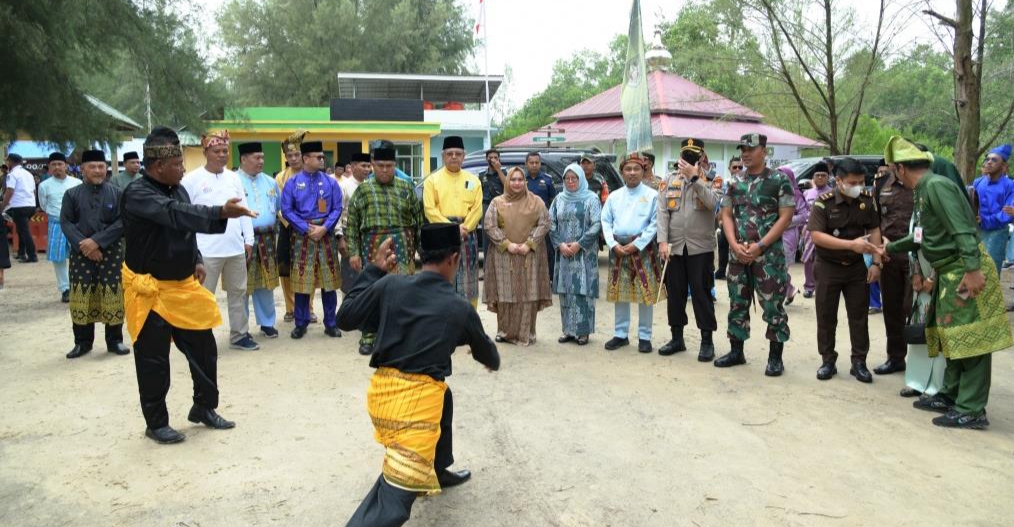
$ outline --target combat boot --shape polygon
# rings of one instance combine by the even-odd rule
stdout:
[[[701,362],[711,362],[714,358],[715,350],[712,338],[712,331],[701,331],[701,341],[699,351],[698,360]]]
[[[768,361],[764,375],[773,377],[780,376],[784,371],[784,367],[782,359],[783,343],[774,341],[770,342]]]
[[[716,367],[723,368],[745,364],[746,362],[743,349],[744,349],[744,341],[734,339],[730,339],[731,351],[714,361],[714,366]]]
[[[683,327],[672,327],[672,339],[666,344],[659,348],[659,354],[663,356],[668,356],[679,352],[686,351],[686,347],[683,335]]]

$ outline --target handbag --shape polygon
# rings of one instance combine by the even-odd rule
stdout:
[[[927,343],[925,333],[925,323],[912,323],[912,316],[917,308],[915,305],[906,322],[904,329],[904,339],[907,345],[924,345]]]

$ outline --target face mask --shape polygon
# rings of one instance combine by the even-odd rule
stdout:
[[[842,194],[848,197],[852,198],[856,198],[861,194],[862,187],[858,185],[856,186],[842,186],[841,189]]]

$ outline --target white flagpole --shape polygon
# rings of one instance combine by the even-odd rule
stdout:
[[[488,38],[486,10],[486,2],[490,0],[480,0],[481,6],[481,19],[483,34],[484,45],[485,95],[485,116],[487,129],[486,130],[486,149],[492,148],[491,137],[491,123],[490,106],[489,83],[488,54]]]

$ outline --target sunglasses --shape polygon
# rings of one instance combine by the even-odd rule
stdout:
[[[729,168],[731,168],[731,170],[740,170],[742,169],[742,165],[733,165]]]

